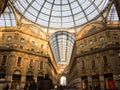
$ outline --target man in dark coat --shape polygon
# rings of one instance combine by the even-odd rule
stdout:
[[[4,90],[9,90],[9,85],[8,84],[6,85]]]
[[[37,86],[34,79],[33,79],[31,83],[30,82],[29,90],[37,90]]]

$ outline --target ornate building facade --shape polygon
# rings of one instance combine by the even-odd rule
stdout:
[[[6,82],[12,83],[11,84],[11,88],[16,88],[14,87],[18,84],[22,86],[22,83],[29,82],[33,79],[35,79],[36,82],[39,81],[39,78],[43,77],[47,74],[49,74],[49,77],[53,79],[55,82],[53,83],[56,83],[57,79],[57,74],[55,69],[55,65],[53,65],[54,61],[53,63],[50,57],[50,54],[48,53],[49,49],[48,45],[48,41],[43,38],[42,37],[40,34],[36,36],[36,34],[32,35],[28,32],[24,30],[19,30],[13,27],[13,28],[1,29],[0,33],[1,38],[0,55],[1,56],[0,61],[0,73],[1,83]]]
[[[89,88],[92,86],[95,90],[99,90],[97,87],[97,86],[102,89],[106,88],[111,90],[111,89],[116,87],[118,88],[120,87],[119,78],[120,80],[119,69],[120,69],[119,65],[120,55],[119,57],[120,49],[120,41],[119,43],[120,28],[116,27],[109,26],[105,27],[100,27],[102,26],[98,24],[97,26],[92,27],[92,32],[91,29],[87,27],[89,27],[89,25],[85,27],[90,31],[86,31],[82,37],[78,38],[78,39],[76,42],[73,53],[74,53],[71,60],[70,66],[70,70],[68,78],[69,78],[70,85],[75,85],[75,86],[80,88],[83,90],[86,88],[88,89]],[[70,82],[71,81],[73,82]]]
[[[77,10],[73,11],[76,8],[71,4],[77,3],[79,10],[82,6],[83,2],[75,0],[74,1],[68,0],[58,3],[57,0],[52,0],[56,2],[54,2],[46,0],[42,3],[44,5],[38,4],[42,7],[36,16],[34,14],[38,11],[36,7],[31,9],[30,7],[38,1],[33,1],[29,2],[28,0],[24,0],[26,6],[22,5],[23,4],[21,0],[2,0],[0,3],[0,63],[0,89],[4,87],[8,83],[11,89],[16,89],[16,86],[19,85],[21,90],[23,89],[26,83],[30,83],[34,79],[37,84],[42,79],[49,76],[53,83],[55,88],[62,85],[67,87],[74,88],[78,90],[119,90],[120,88],[120,12],[120,1],[118,0],[104,0],[104,6],[106,4],[106,8],[101,12],[99,12],[102,9],[101,3],[95,0],[93,1],[87,0],[85,1],[91,3],[85,10],[82,8],[82,11],[77,12]],[[49,3],[52,8],[50,9],[51,13],[48,19],[43,17],[39,17],[39,14],[45,14],[47,18],[47,11],[42,11],[43,7],[47,10],[46,6],[43,6]],[[89,18],[93,18],[92,17],[91,13],[87,14],[86,15],[87,11],[91,11],[92,9],[88,10],[93,6],[96,9],[92,11],[94,11],[101,14],[89,21]],[[73,14],[76,12],[78,13],[83,12],[84,15],[87,22],[76,22],[78,21],[82,21],[82,19]],[[72,27],[68,25],[68,27],[66,23],[70,23],[69,17],[70,15],[74,23]],[[42,25],[36,22],[41,18],[46,19],[42,21]],[[64,5],[59,8],[61,10],[54,9],[59,5]],[[29,16],[25,13],[31,13],[32,9],[34,13],[30,14],[34,16]],[[59,21],[52,27],[50,26],[58,20]],[[70,14],[66,12],[71,10],[71,16]],[[19,10],[17,6],[21,5]],[[82,25],[77,25],[78,23],[82,23]],[[56,13],[60,12],[61,16]],[[31,20],[35,18],[35,21],[31,21]],[[66,10],[61,9],[66,7]],[[98,6],[97,8],[97,3],[100,3]],[[63,79],[66,81],[59,81]],[[47,24],[44,22],[43,21],[47,21]],[[108,1],[108,6],[106,3]],[[76,21],[76,16],[78,19]],[[61,22],[59,22],[60,17]]]

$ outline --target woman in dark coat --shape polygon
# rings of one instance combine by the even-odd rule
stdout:
[[[30,83],[29,90],[37,90],[37,86],[35,82],[35,80],[34,80]]]
[[[9,90],[9,85],[8,84],[6,85],[4,90]]]
[[[28,83],[26,83],[24,89],[25,90],[29,90],[29,86]]]

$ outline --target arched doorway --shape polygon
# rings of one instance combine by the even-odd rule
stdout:
[[[64,76],[63,75],[60,79],[60,83],[62,86],[66,86],[66,77]]]
[[[26,75],[26,83],[30,83],[34,78],[33,79],[34,76],[32,71],[28,71]]]
[[[38,75],[37,80],[38,82],[43,79],[44,79],[44,75],[41,71]]]
[[[4,69],[0,69],[0,88],[2,88],[4,84],[4,81],[6,84],[6,70]]]
[[[14,89],[19,88],[21,84],[21,79],[22,75],[21,71],[17,70],[15,71],[14,72],[12,76],[12,81],[11,88]]]
[[[5,79],[6,71],[7,70],[1,69],[0,70],[0,79]]]

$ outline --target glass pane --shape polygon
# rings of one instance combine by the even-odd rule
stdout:
[[[64,31],[62,32],[63,31],[59,32],[61,31],[54,33],[49,39],[52,50],[56,61],[58,64],[68,64],[71,57],[71,55],[73,47],[74,42],[71,42],[71,37],[74,41],[75,40],[74,36],[71,36],[73,35],[69,33]]]
[[[93,19],[98,15],[105,9],[109,2],[109,0],[17,0],[16,2],[15,0],[13,4],[17,10],[27,18],[33,22],[34,22],[41,25],[42,26],[56,28],[68,28],[78,26],[84,24]],[[13,2],[13,0],[10,1]]]

